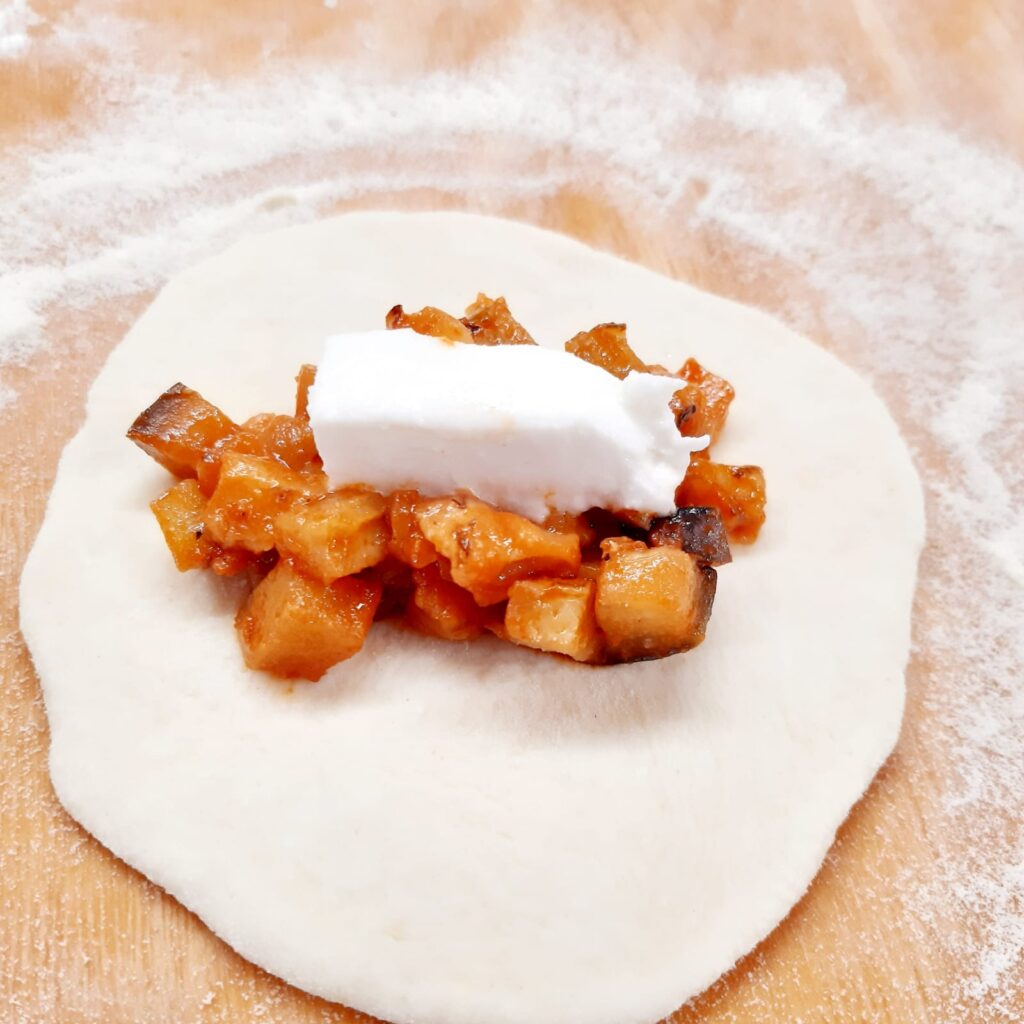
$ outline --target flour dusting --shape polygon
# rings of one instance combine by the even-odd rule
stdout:
[[[94,98],[73,137],[61,121],[2,151],[0,193],[0,416],[14,415],[29,372],[58,386],[60,366],[90,343],[89,311],[106,302],[130,308],[171,274],[247,233],[306,221],[347,206],[442,205],[543,219],[545,198],[596,194],[636,234],[656,240],[673,266],[728,259],[732,298],[758,298],[786,321],[822,340],[876,384],[908,437],[928,491],[929,543],[922,562],[908,718],[899,753],[916,786],[941,795],[922,827],[933,855],[879,886],[875,899],[901,901],[931,952],[955,965],[956,983],[934,994],[936,1021],[1020,1021],[1024,985],[1024,500],[1021,454],[1024,449],[1024,167],[947,125],[900,121],[850,100],[844,79],[827,69],[718,82],[697,78],[654,55],[633,52],[595,20],[522,25],[458,72],[412,71],[388,59],[389,41],[371,20],[355,21],[343,52],[294,62],[269,38],[254,69],[215,79],[172,52],[141,58],[143,24],[91,3],[88,17],[67,11],[36,37],[40,18],[25,0],[0,3],[0,61],[22,59],[30,49],[44,62],[87,52]],[[12,739],[26,758],[44,741],[36,728]],[[25,551],[5,555],[4,572],[16,573]],[[324,17],[341,18],[344,6],[323,0]],[[950,921],[972,921],[971,934],[941,927]],[[55,327],[51,312],[60,306],[74,313]],[[264,1003],[248,1007],[248,1020],[270,1012]]]
[[[26,0],[5,0],[0,6],[0,61],[18,56],[28,48],[30,42],[29,31],[32,27],[41,23],[41,19],[37,16]]]

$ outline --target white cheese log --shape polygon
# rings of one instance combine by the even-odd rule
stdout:
[[[328,337],[309,398],[309,415],[317,446],[332,487],[361,483],[383,492],[410,487],[429,497],[467,489],[483,500],[539,521],[552,509],[576,514],[592,507],[621,508],[666,514],[674,509],[674,491],[684,475],[692,452],[707,447],[708,437],[688,438],[679,435],[668,401],[683,384],[676,378],[632,372],[624,381],[568,353],[532,345],[486,346],[447,342],[405,330],[384,330]]]

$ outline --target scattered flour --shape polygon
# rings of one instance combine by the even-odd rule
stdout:
[[[0,5],[0,61],[18,56],[24,52],[30,44],[29,29],[41,23],[41,19],[35,13],[26,0],[4,0]]]
[[[595,21],[521,30],[462,72],[411,73],[387,64],[388,40],[369,22],[355,25],[355,54],[293,64],[284,56],[268,57],[254,74],[217,80],[164,59],[149,66],[130,56],[140,27],[92,3],[88,19],[69,12],[38,45],[28,31],[39,21],[25,0],[0,4],[0,62],[39,45],[49,60],[63,52],[89,52],[98,97],[91,120],[74,137],[52,127],[3,152],[0,179],[0,408],[15,403],[16,378],[42,352],[57,362],[86,340],[65,324],[58,343],[47,340],[48,311],[57,304],[84,312],[101,302],[123,302],[157,287],[168,275],[245,233],[307,220],[352,202],[371,207],[399,195],[498,213],[541,209],[546,196],[575,191],[601,196],[637,231],[660,241],[670,259],[690,253],[695,240],[732,261],[736,297],[769,292],[773,311],[829,343],[873,381],[890,403],[917,455],[928,492],[930,544],[924,556],[905,749],[915,784],[943,794],[925,825],[934,855],[898,880],[898,893],[928,942],[939,942],[961,975],[955,990],[941,994],[942,1022],[1020,1020],[1024,970],[1024,485],[1021,462],[1024,440],[1024,167],[937,124],[901,122],[850,101],[843,79],[826,70],[709,83],[653,56],[630,53]],[[949,919],[974,921],[972,940],[938,926]]]

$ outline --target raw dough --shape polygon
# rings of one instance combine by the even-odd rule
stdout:
[[[901,721],[912,596],[924,521],[919,483],[896,427],[870,386],[824,351],[761,314],[534,228],[466,215],[354,214],[251,239],[171,281],[113,354],[91,390],[85,426],[63,453],[47,514],[22,578],[22,624],[43,685],[52,738],[51,771],[56,792],[71,814],[123,859],[167,889],[243,955],[300,987],[389,1019],[434,1024],[619,1024],[654,1021],[708,985],[770,931],[807,889],[840,824],[893,746]],[[288,686],[244,669],[232,626],[238,592],[202,573],[177,574],[147,505],[170,480],[123,436],[135,414],[173,381],[184,380],[237,417],[291,407],[294,374],[331,332],[379,327],[390,305],[461,307],[480,290],[504,296],[538,340],[553,346],[596,322],[624,319],[641,357],[674,366],[691,353],[734,383],[738,394],[717,458],[764,465],[770,514],[761,540],[722,571],[707,642],[687,656],[603,670],[575,666],[489,641],[462,646],[375,628],[365,651],[314,685]]]

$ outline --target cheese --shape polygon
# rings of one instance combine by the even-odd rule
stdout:
[[[309,398],[309,415],[316,443],[332,488],[360,483],[384,492],[407,487],[431,497],[467,489],[481,499],[541,522],[551,509],[577,514],[591,507],[622,508],[665,514],[674,510],[674,491],[686,471],[691,452],[707,447],[708,437],[680,437],[668,401],[681,384],[679,379],[635,372],[622,380],[570,354],[537,346],[481,346],[447,342],[406,330],[346,334],[328,337]]]

